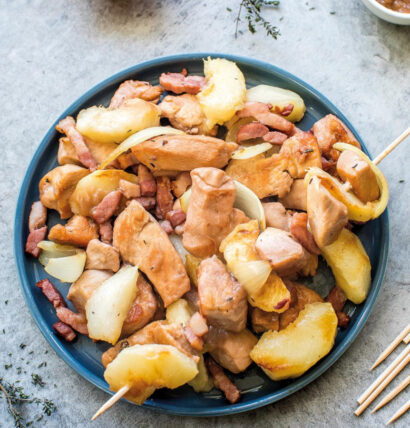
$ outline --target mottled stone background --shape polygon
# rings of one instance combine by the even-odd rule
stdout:
[[[234,20],[240,0],[165,0],[161,1],[89,0],[0,0],[0,93],[1,97],[0,134],[1,153],[0,230],[0,375],[11,381],[19,378],[28,391],[54,399],[58,409],[57,413],[34,425],[59,428],[91,426],[88,421],[91,414],[109,397],[75,373],[53,352],[36,327],[23,300],[14,263],[12,245],[13,217],[19,188],[29,161],[50,125],[65,108],[92,86],[119,70],[153,57],[176,53],[203,51],[234,53],[269,61],[301,77],[327,96],[345,113],[362,136],[373,154],[379,152],[410,124],[410,27],[399,27],[383,22],[370,14],[360,1],[282,0],[279,10],[266,11],[266,15],[280,26],[282,36],[276,41],[266,37],[262,29],[252,36],[242,23],[243,34],[234,39]],[[397,408],[408,400],[409,394],[404,392],[391,404],[374,415],[368,412],[360,418],[354,417],[355,399],[382,369],[368,373],[370,362],[408,322],[410,264],[409,249],[410,150],[408,141],[381,163],[391,190],[390,210],[391,234],[390,253],[385,284],[367,324],[355,342],[340,360],[318,380],[293,396],[273,405],[238,416],[206,419],[196,419],[162,415],[121,402],[94,423],[94,427],[165,426],[169,427],[218,426],[264,426],[287,427],[315,426],[381,426]],[[0,427],[10,427],[14,424],[6,411],[4,401],[0,401]],[[31,385],[30,372],[39,373],[47,384],[41,389]],[[404,427],[410,424],[410,413],[395,425]],[[28,366],[27,374],[17,375],[16,366]],[[13,367],[5,371],[4,365],[13,361]],[[46,359],[47,367],[37,368]],[[18,347],[21,343],[28,345],[23,350]]]

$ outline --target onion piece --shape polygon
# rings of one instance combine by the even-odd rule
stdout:
[[[50,258],[44,268],[47,273],[63,282],[71,283],[76,281],[80,277],[84,270],[86,259],[86,254],[84,250],[78,249],[76,254],[74,255],[63,257]]]
[[[272,148],[272,144],[265,142],[266,143],[257,144],[252,146],[242,147],[233,152],[232,157],[232,159],[240,160],[244,160],[252,158],[269,150]]]
[[[231,120],[225,123],[225,127],[226,127],[228,131],[225,138],[225,141],[230,142],[236,142],[236,137],[240,127],[247,124],[254,122],[256,119],[252,117],[244,118],[239,118],[235,115]]]
[[[75,255],[78,249],[76,247],[69,245],[63,245],[55,243],[51,241],[45,241],[42,241],[37,245],[41,250],[38,260],[43,266],[47,265],[50,259],[54,258],[65,257]]]
[[[118,157],[127,151],[134,146],[143,142],[151,138],[161,135],[167,135],[184,134],[184,132],[171,127],[153,127],[142,130],[134,134],[129,137],[118,146],[100,165],[98,169],[104,169]]]
[[[228,263],[229,269],[234,275],[237,280],[244,286],[249,296],[257,295],[261,290],[269,277],[271,270],[270,264],[266,261],[261,260],[247,261],[239,260],[235,262]]]
[[[246,186],[239,182],[234,180],[236,188],[236,197],[234,203],[234,207],[242,210],[249,218],[258,220],[260,226],[263,231],[266,227],[266,222],[264,210],[260,200],[254,192]],[[191,187],[179,198],[181,209],[187,214],[190,199],[191,195]]]

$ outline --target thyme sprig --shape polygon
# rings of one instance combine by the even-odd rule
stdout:
[[[256,32],[256,26],[259,25],[263,26],[267,34],[275,39],[280,35],[280,30],[275,26],[270,23],[262,14],[262,7],[275,7],[279,6],[280,2],[279,0],[241,0],[239,9],[238,14],[235,20],[236,21],[235,32],[235,39],[237,36],[239,31],[238,29],[241,18],[242,10],[245,9],[246,11],[245,18],[248,24],[249,31],[253,34]]]

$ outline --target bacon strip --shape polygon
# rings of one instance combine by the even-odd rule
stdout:
[[[138,174],[140,189],[141,196],[151,196],[149,197],[155,196],[157,189],[157,185],[155,179],[147,167],[139,163],[138,168]]]
[[[47,208],[40,202],[42,201],[37,201],[32,204],[31,209],[29,216],[29,231],[31,232],[37,229],[39,229],[45,226],[46,225],[47,217]]]
[[[259,122],[253,122],[248,124],[242,125],[238,130],[236,137],[236,142],[239,143],[251,139],[260,138],[269,133],[269,128],[263,124]]]
[[[142,206],[144,209],[148,211],[153,209],[154,207],[155,209],[156,201],[155,197],[140,197],[134,199],[139,202]]]
[[[99,225],[99,231],[100,237],[102,242],[109,244],[111,244],[113,239],[113,229],[112,224],[108,221]]]
[[[78,131],[75,126],[75,122],[72,116],[68,116],[57,124],[56,128],[58,132],[66,134],[75,148],[77,155],[81,163],[92,171],[97,168],[97,164],[85,142],[84,138]]]
[[[311,232],[307,229],[308,217],[306,213],[294,213],[291,218],[290,225],[290,231],[293,237],[307,250],[311,253],[318,255],[320,254],[320,250],[315,241],[313,236]]]
[[[59,320],[68,325],[81,334],[88,335],[87,321],[85,315],[83,314],[76,313],[65,307],[56,307],[56,313]]]
[[[116,190],[107,194],[97,206],[93,208],[91,214],[93,219],[99,224],[104,223],[111,218],[117,209],[121,200],[122,194],[120,190]]]
[[[109,107],[112,108],[117,108],[121,106],[125,101],[129,99],[138,98],[142,99],[146,101],[157,103],[159,101],[160,97],[163,92],[162,86],[152,86],[149,82],[134,80],[127,80],[120,84],[120,85],[114,94],[111,100]]]
[[[25,249],[25,253],[26,252],[32,255],[37,258],[39,256],[40,252],[40,248],[37,247],[38,243],[45,239],[47,232],[47,226],[45,226],[39,229],[36,229],[30,232],[27,238]]]
[[[161,176],[156,179],[157,183],[156,204],[156,216],[160,219],[164,219],[169,211],[172,211],[173,205],[173,196],[171,192],[171,185],[169,177],[165,176]]]
[[[176,94],[186,93],[195,95],[195,94],[199,93],[206,83],[206,79],[201,76],[187,76],[187,70],[183,69],[181,73],[162,73],[159,80],[161,85],[165,90],[170,91]]]
[[[229,402],[233,404],[239,401],[241,394],[239,390],[236,386],[225,374],[223,370],[212,358],[208,356],[205,360],[206,365],[213,378],[216,387],[222,391]]]
[[[76,334],[72,328],[68,325],[63,322],[60,321],[53,324],[53,328],[57,334],[66,340],[66,341],[71,342],[76,338]]]
[[[66,307],[66,304],[64,299],[60,292],[57,289],[51,282],[49,279],[44,279],[42,280],[41,280],[36,283],[36,287],[40,288],[43,293],[47,299],[51,302],[56,309],[60,307]]]
[[[271,131],[266,134],[262,137],[264,141],[277,145],[281,145],[288,139],[287,135],[281,132],[275,131]]]
[[[338,320],[338,325],[343,328],[347,326],[350,320],[349,316],[343,312],[343,308],[345,304],[347,299],[344,293],[339,286],[334,286],[324,301],[331,303],[336,313]]]
[[[175,227],[185,222],[186,218],[186,215],[184,211],[180,209],[176,210],[172,210],[166,213],[166,219],[171,223],[172,227]]]

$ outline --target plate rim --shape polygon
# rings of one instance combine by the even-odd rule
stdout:
[[[263,69],[267,72],[277,74],[300,85],[317,97],[330,109],[334,111],[343,122],[348,126],[359,141],[367,154],[369,153],[360,136],[345,115],[325,96],[306,82],[285,70],[267,62],[239,55],[209,52],[196,52],[156,57],[126,68],[108,77],[95,85],[72,103],[55,121],[42,139],[29,163],[21,185],[16,205],[13,236],[14,240],[14,255],[20,284],[26,304],[29,309],[31,315],[44,337],[59,357],[72,369],[95,386],[112,395],[104,380],[93,373],[66,352],[62,343],[52,332],[52,327],[46,323],[32,297],[30,286],[24,267],[24,250],[22,240],[24,202],[27,197],[29,185],[38,162],[55,131],[55,124],[73,111],[78,109],[80,105],[109,86],[131,74],[139,72],[149,67],[163,65],[177,61],[200,60],[208,57],[221,58],[244,63],[251,67]],[[158,403],[153,399],[147,401],[143,407],[164,413],[185,416],[196,416],[200,417],[229,415],[248,411],[259,408],[278,401],[294,393],[314,381],[333,365],[351,345],[364,326],[373,308],[378,295],[383,284],[386,271],[389,246],[389,222],[387,208],[381,217],[380,232],[380,249],[378,253],[378,266],[371,284],[371,288],[362,310],[349,333],[332,351],[302,376],[296,379],[290,384],[261,398],[255,398],[246,403],[194,409],[188,406],[180,406],[172,405],[162,402]]]

